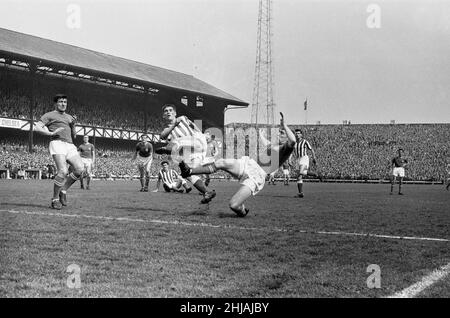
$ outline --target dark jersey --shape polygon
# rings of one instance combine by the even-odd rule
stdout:
[[[51,136],[51,140],[59,140],[64,141],[69,143],[73,143],[72,139],[72,135],[75,135],[75,122],[74,118],[70,115],[66,113],[62,113],[55,110],[44,114],[41,118],[40,121],[47,127],[50,132],[52,132],[61,127],[65,129],[57,134],[58,135]]]
[[[407,165],[407,160],[402,157],[396,157],[392,159],[392,164],[395,165],[393,166],[397,168],[399,167],[403,167],[406,163]]]
[[[273,172],[278,170],[289,158],[292,153],[295,149],[295,144],[296,143],[287,141],[282,143],[278,146],[277,147],[272,149],[271,152],[271,156],[272,160],[271,161],[270,172]]]
[[[140,142],[136,145],[136,150],[141,157],[148,157],[152,155],[153,153],[153,147],[151,143],[149,142],[142,142],[144,141]]]
[[[93,159],[93,155],[95,150],[94,147],[94,145],[90,143],[84,144],[83,142],[78,148],[79,153],[80,151],[80,155],[82,158]]]

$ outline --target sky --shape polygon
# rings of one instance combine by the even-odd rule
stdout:
[[[399,123],[450,123],[450,0],[443,1],[423,0],[418,1],[394,0],[385,1],[345,0],[314,1],[310,0],[273,0],[272,23],[275,115],[282,110],[289,124],[317,123],[336,124],[348,119],[353,123],[389,123],[392,119]],[[189,74],[252,104],[256,57],[258,0],[81,0],[1,0],[1,27]],[[227,111],[225,122],[250,122],[251,106],[247,109]],[[74,22],[74,12],[72,4],[79,8],[79,19]],[[304,99],[308,99],[308,113],[303,110]]]

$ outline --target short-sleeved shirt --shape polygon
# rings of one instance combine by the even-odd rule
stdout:
[[[169,169],[166,171],[165,172],[162,168],[159,172],[158,177],[161,181],[162,180],[164,184],[169,185],[170,185],[176,181],[179,177],[178,173],[174,170],[173,169]]]
[[[149,142],[140,141],[136,146],[136,150],[141,157],[148,157],[152,155],[153,153],[153,147],[151,143]]]
[[[402,157],[396,157],[392,159],[392,163],[396,168],[403,167],[407,162],[407,160]]]
[[[73,143],[72,136],[72,128],[75,122],[74,118],[70,115],[66,113],[62,113],[56,110],[49,112],[45,113],[39,120],[48,128],[50,132],[52,132],[61,127],[65,129],[57,134],[58,135],[51,136],[51,140],[59,140],[74,144]]]
[[[83,142],[78,148],[79,153],[80,151],[80,156],[83,158],[92,159],[95,149],[94,145],[90,143],[84,144]]]

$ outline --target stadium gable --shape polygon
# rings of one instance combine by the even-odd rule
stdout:
[[[0,29],[0,53],[7,56],[16,55],[41,61],[58,64],[67,68],[73,68],[98,72],[133,80],[142,83],[147,83],[152,86],[159,87],[165,87],[216,98],[222,100],[228,104],[240,106],[249,106],[247,103],[217,88],[190,75],[142,63],[82,48],[1,28]]]

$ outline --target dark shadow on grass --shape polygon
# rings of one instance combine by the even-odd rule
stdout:
[[[233,213],[229,213],[219,212],[218,215],[219,218],[238,218],[243,219],[243,217],[239,217],[238,215]]]
[[[47,205],[41,204],[36,204],[18,203],[12,203],[2,202],[1,204],[0,202],[0,206],[10,206],[27,207],[44,208],[49,208],[50,206],[50,204],[45,204]]]

